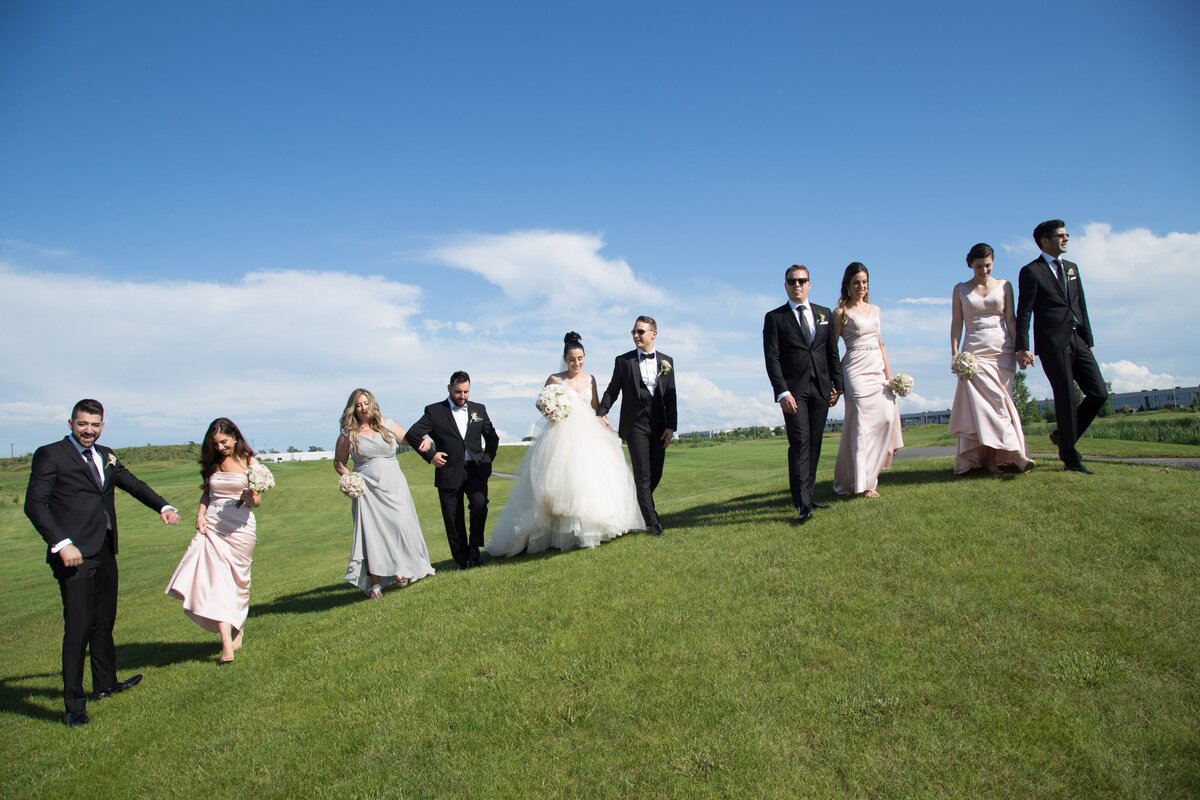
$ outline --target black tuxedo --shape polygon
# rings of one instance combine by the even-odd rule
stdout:
[[[1060,259],[1067,289],[1065,295],[1049,264],[1040,255],[1020,270],[1019,277],[1019,294],[1016,317],[1016,349],[1029,351],[1029,319],[1033,319],[1034,348],[1052,388],[1054,400],[1060,457],[1068,468],[1078,466],[1081,459],[1074,445],[1103,406],[1109,394],[1092,351],[1094,344],[1080,272],[1076,263]],[[1078,408],[1074,404],[1073,384],[1077,383],[1084,396]]]
[[[789,302],[764,315],[763,344],[766,369],[776,401],[786,392],[790,392],[798,407],[796,414],[784,414],[784,421],[789,443],[788,456],[790,489],[793,505],[799,508],[811,508],[815,478],[829,406],[830,390],[842,391],[842,374],[836,339],[833,334],[832,315],[828,308],[810,303],[815,331],[811,339],[802,328]]]
[[[465,439],[460,433],[447,400],[426,406],[422,417],[407,430],[406,441],[416,449],[427,434],[434,440],[434,448],[428,453],[420,453],[426,461],[431,461],[436,452],[445,452],[448,460],[444,466],[435,470],[435,485],[438,489],[443,520],[452,556],[460,568],[477,559],[478,549],[483,546],[488,503],[487,483],[498,446],[498,437],[483,404],[467,402],[468,422]],[[470,535],[468,540],[463,498],[470,502]]]
[[[117,684],[113,630],[116,615],[118,578],[117,561],[118,535],[114,488],[119,487],[158,513],[169,503],[117,462],[111,449],[97,444],[92,446],[103,462],[104,487],[98,486],[92,472],[69,437],[37,449],[34,454],[24,511],[47,544],[47,561],[60,586],[64,606],[63,671],[65,705],[68,713],[85,709],[83,686],[83,660],[90,646],[93,691],[107,691]],[[69,538],[83,556],[83,565],[68,568],[51,548]]]
[[[651,393],[643,379],[639,362],[639,350],[635,349],[616,357],[610,381],[601,398],[596,413],[605,417],[623,392],[618,429],[619,436],[628,443],[640,509],[647,527],[652,528],[659,523],[652,495],[661,480],[665,458],[665,449],[661,438],[665,430],[677,431],[677,397],[673,358],[661,352],[654,352],[657,376],[655,391]]]

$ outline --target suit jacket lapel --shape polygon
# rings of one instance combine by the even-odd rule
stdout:
[[[803,345],[811,348],[812,342],[803,327],[799,321],[798,314],[788,302],[784,307],[786,316],[790,318],[791,327],[797,332]],[[810,309],[812,308],[810,303]]]
[[[71,441],[64,439],[62,443],[68,456],[75,465],[75,468],[80,471],[89,486],[96,490],[98,494],[103,492],[103,488],[97,485],[95,478],[93,474],[80,453]],[[93,451],[99,453],[100,451],[93,445]],[[109,481],[105,481],[106,487]]]
[[[1063,286],[1065,285],[1065,272],[1066,266],[1065,262],[1059,259],[1060,269],[1064,270],[1064,282],[1060,283],[1054,272],[1052,267],[1048,261],[1043,257],[1039,255],[1038,259],[1041,263],[1048,279],[1058,293],[1065,301],[1067,297],[1064,292]]]
[[[442,409],[448,420],[448,423],[451,431],[460,436],[461,440],[465,441],[465,437],[460,432],[455,419],[454,414],[450,409],[448,401],[441,403]]]

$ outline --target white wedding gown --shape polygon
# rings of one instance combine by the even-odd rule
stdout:
[[[485,549],[493,556],[514,556],[522,552],[537,553],[552,548],[566,551],[575,547],[593,547],[630,531],[646,528],[637,503],[633,478],[618,436],[601,425],[588,400],[567,386],[572,411],[559,423],[546,422],[521,461],[508,501]]]

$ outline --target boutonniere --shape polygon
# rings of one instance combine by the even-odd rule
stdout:
[[[828,324],[826,316],[823,312],[818,312],[816,317],[818,325],[824,325]]]
[[[659,371],[660,375],[664,375],[669,374],[672,370],[671,364],[665,360],[660,362],[659,367]]]
[[[469,419],[470,422],[480,422],[482,419],[477,412],[471,412]]]
[[[1066,274],[1068,279],[1072,280],[1076,280],[1077,276],[1076,271],[1074,267],[1068,267]]]
[[[106,466],[116,468],[118,465],[118,461],[114,453],[109,453],[107,459]]]

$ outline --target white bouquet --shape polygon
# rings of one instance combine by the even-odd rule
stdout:
[[[264,493],[275,486],[274,476],[268,468],[261,464],[252,464],[247,473],[248,484],[250,489],[258,493]],[[235,506],[241,507],[244,501],[240,498]]]
[[[540,413],[551,422],[559,422],[569,416],[571,409],[571,401],[567,394],[567,389],[561,384],[551,384],[544,387],[539,394],[535,404]]]
[[[895,394],[900,397],[906,397],[912,390],[914,386],[914,381],[911,376],[903,373],[900,373],[895,375],[889,383],[890,387]]]
[[[957,375],[960,379],[969,380],[977,374],[978,370],[977,359],[971,352],[961,351],[952,359],[951,372]]]
[[[354,499],[361,497],[365,493],[366,487],[365,482],[361,475],[355,472],[350,472],[341,476],[339,483],[339,490],[349,498]]]

